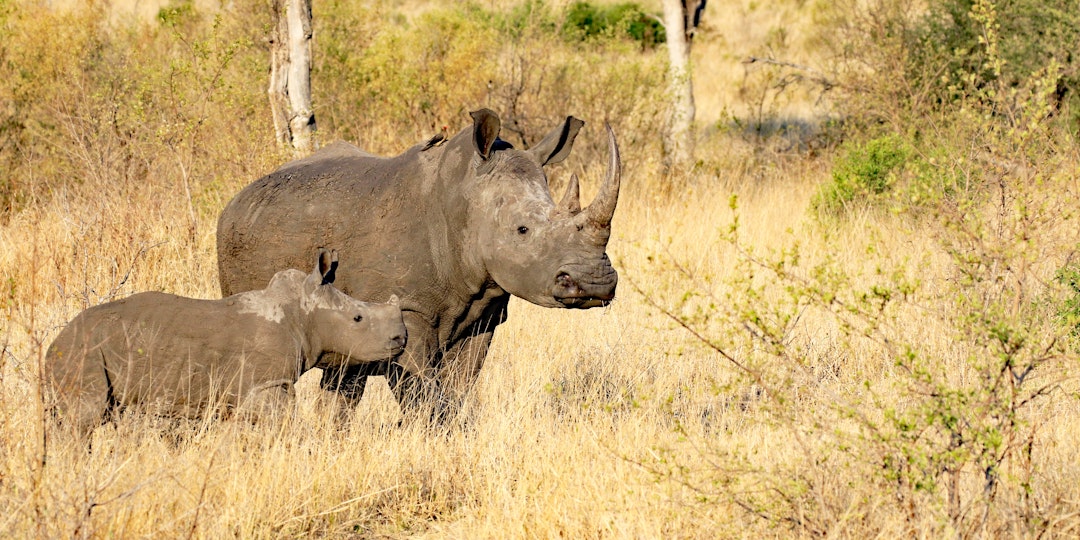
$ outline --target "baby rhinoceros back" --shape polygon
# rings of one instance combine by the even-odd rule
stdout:
[[[151,291],[87,309],[70,322],[51,345],[46,355],[45,375],[55,391],[55,408],[61,420],[82,438],[120,409],[137,406],[159,414],[193,418],[212,410],[228,411],[239,407],[257,414],[264,408],[292,404],[293,385],[302,373],[313,367],[332,367],[385,361],[399,355],[405,347],[406,331],[396,297],[386,304],[367,303],[348,296],[332,285],[337,265],[337,253],[320,249],[313,273],[288,270],[277,272],[266,289],[237,294],[220,300],[199,300]]]

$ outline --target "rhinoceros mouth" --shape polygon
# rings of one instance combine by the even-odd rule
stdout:
[[[583,309],[606,306],[614,298],[615,288],[613,284],[592,286],[580,284],[566,272],[560,272],[556,277],[553,293],[554,299],[563,306],[569,308]]]
[[[402,337],[398,337],[391,340],[390,344],[385,348],[389,359],[392,359],[402,354],[406,347],[406,340]]]
[[[583,309],[606,306],[610,303],[610,299],[602,299],[594,297],[573,297],[569,298],[556,298],[556,300],[566,308]]]

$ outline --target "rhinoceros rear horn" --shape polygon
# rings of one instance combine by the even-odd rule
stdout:
[[[609,226],[617,203],[621,180],[621,160],[615,136],[611,126],[605,123],[605,127],[608,134],[610,159],[605,179],[596,197],[582,213],[577,215],[577,219],[585,220],[591,225],[597,228],[605,228]]]
[[[492,148],[498,138],[501,128],[501,122],[497,114],[489,109],[484,108],[470,113],[474,121],[474,130],[473,134],[474,142],[477,152],[486,161],[490,156]]]
[[[542,140],[527,151],[542,166],[563,161],[570,153],[575,139],[584,122],[569,115],[562,126],[552,131]]]
[[[579,182],[576,174],[572,174],[565,193],[557,208],[561,212],[565,212],[572,216],[575,215],[581,211],[580,200],[580,193]]]
[[[335,281],[336,275],[336,270],[338,266],[338,255],[336,250],[328,250],[319,247],[316,266],[314,272],[321,280],[321,285],[331,284]]]

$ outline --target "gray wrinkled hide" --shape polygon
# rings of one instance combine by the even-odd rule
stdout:
[[[359,400],[367,375],[386,374],[402,405],[413,404],[419,396],[442,398],[442,404],[456,404],[475,381],[496,326],[504,320],[510,293],[547,308],[587,308],[604,305],[614,297],[617,276],[605,251],[618,194],[621,165],[613,133],[607,128],[611,153],[606,181],[595,201],[583,210],[579,202],[576,177],[559,205],[553,201],[542,166],[564,160],[583,122],[571,117],[530,150],[517,150],[498,138],[500,121],[490,110],[472,112],[474,125],[445,140],[438,136],[395,157],[376,157],[344,142],[335,143],[306,158],[291,162],[244,188],[220,215],[217,240],[221,286],[224,294],[251,289],[267,278],[266,268],[294,265],[314,246],[339,245],[346,270],[338,282],[343,291],[363,298],[384,299],[393,294],[400,296],[409,339],[405,354],[391,364],[324,371],[323,387]],[[354,259],[356,253],[380,255]]]
[[[390,359],[404,350],[406,330],[396,301],[386,304],[365,303],[346,295],[331,285],[335,267],[323,252],[320,263],[310,275],[298,270],[285,270],[275,274],[266,289],[242,293],[219,300],[202,300],[149,291],[84,310],[66,326],[47,351],[44,374],[55,390],[61,420],[83,436],[118,409],[138,405],[160,414],[196,418],[211,408],[232,409],[239,405],[257,414],[265,408],[292,402],[293,385],[301,373],[312,367],[333,367],[328,362],[362,363]]]

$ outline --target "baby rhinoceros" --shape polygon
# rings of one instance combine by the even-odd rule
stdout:
[[[82,438],[123,408],[138,406],[161,415],[196,418],[209,411],[229,411],[237,408],[257,415],[267,409],[276,410],[293,402],[293,385],[301,374],[312,367],[331,367],[328,362],[343,362],[347,365],[389,360],[401,353],[406,343],[406,330],[396,296],[385,304],[361,302],[333,287],[338,253],[319,249],[314,271],[309,274],[293,269],[277,272],[265,289],[241,293],[219,300],[202,300],[149,291],[84,310],[67,325],[47,351],[44,374],[56,392],[58,419]]]

